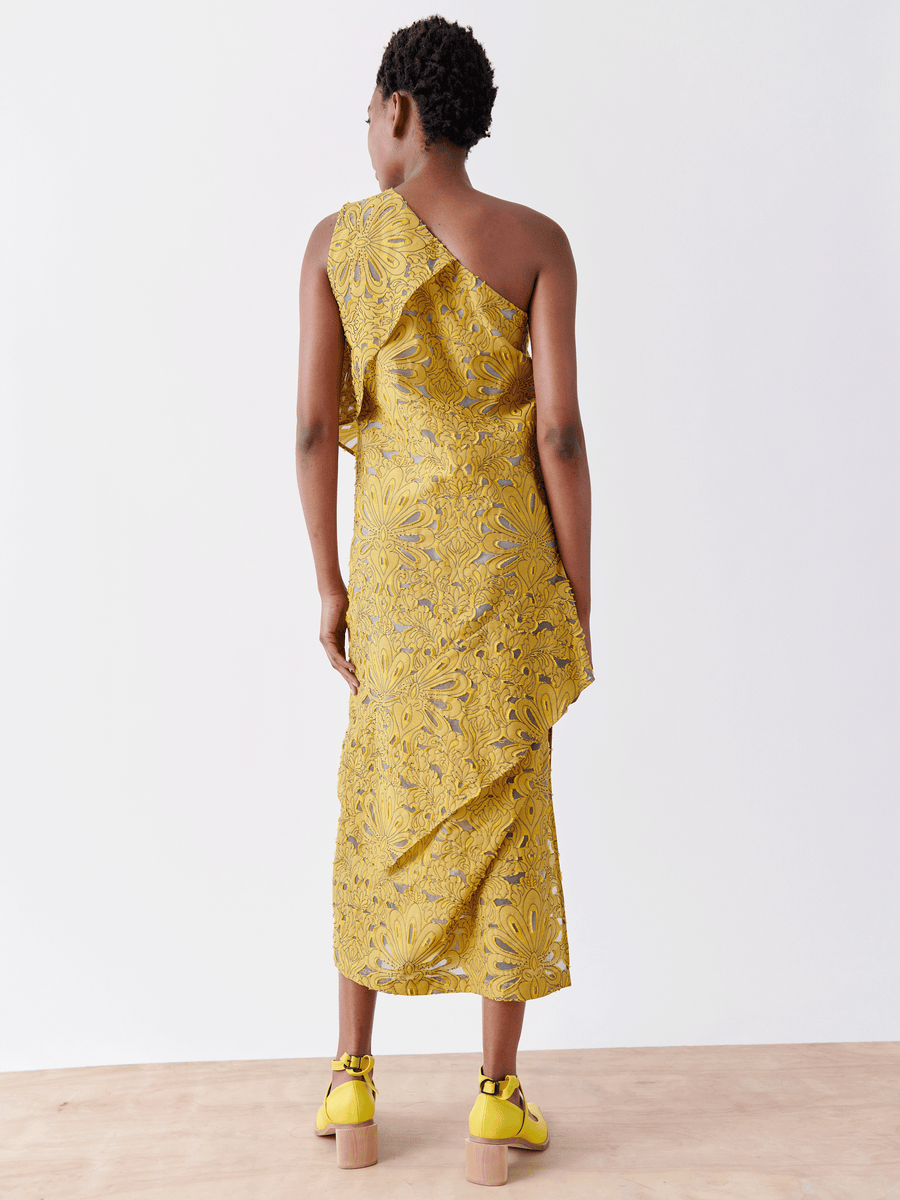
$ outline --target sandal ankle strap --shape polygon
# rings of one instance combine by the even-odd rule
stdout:
[[[334,1071],[344,1070],[351,1078],[362,1079],[371,1090],[373,1094],[377,1094],[378,1090],[371,1079],[371,1072],[374,1066],[374,1056],[370,1055],[357,1056],[345,1052],[339,1060],[333,1058],[332,1067]]]
[[[485,1075],[481,1068],[479,1074],[479,1091],[485,1094],[496,1096],[500,1099],[508,1101],[518,1087],[524,1103],[524,1094],[518,1077],[514,1074],[505,1076],[499,1079],[494,1079]]]

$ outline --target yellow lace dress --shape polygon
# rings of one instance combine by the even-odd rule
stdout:
[[[348,576],[349,653],[361,683],[351,700],[338,777],[340,804],[333,882],[335,964],[346,977],[379,991],[416,995],[455,991],[526,1001],[570,985],[564,906],[550,787],[550,728],[593,678],[571,587],[558,554],[536,452],[534,383],[528,344],[528,316],[454,259],[393,188],[340,209],[329,252],[328,275],[346,333],[340,401],[340,444],[355,455],[355,510]]]

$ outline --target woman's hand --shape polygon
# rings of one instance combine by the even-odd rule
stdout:
[[[346,620],[348,601],[347,590],[343,589],[339,591],[322,595],[321,600],[322,607],[319,639],[331,664],[345,679],[355,695],[359,687],[359,681],[355,673],[355,668],[345,655],[345,640],[347,631]]]

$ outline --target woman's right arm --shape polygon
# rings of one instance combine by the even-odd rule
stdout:
[[[539,266],[529,312],[536,399],[536,432],[538,453],[560,557],[573,590],[577,611],[585,636],[589,657],[591,652],[590,629],[591,590],[590,577],[591,491],[587,457],[577,396],[575,334],[576,270],[567,236],[557,224],[544,218],[547,223],[541,231]]]
[[[300,339],[297,404],[296,467],[298,486],[314,562],[322,608],[319,638],[333,667],[345,678],[354,695],[360,683],[345,653],[347,594],[340,567],[337,533],[338,414],[344,336],[340,315],[326,272],[327,258],[337,214],[333,214],[318,224],[312,234],[302,263],[300,287]]]

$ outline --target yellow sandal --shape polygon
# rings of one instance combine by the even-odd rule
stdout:
[[[469,1115],[469,1136],[466,1140],[466,1174],[469,1182],[490,1186],[506,1184],[508,1175],[508,1147],[542,1151],[550,1145],[547,1124],[539,1108],[527,1102],[517,1075],[509,1075],[496,1081],[488,1077],[480,1070],[479,1095]],[[510,1100],[517,1087],[520,1091],[523,1108]]]
[[[344,1053],[340,1060],[332,1060],[332,1070],[337,1071],[343,1069],[352,1078],[333,1089],[333,1080],[329,1085],[316,1117],[315,1132],[318,1136],[335,1135],[337,1163],[338,1168],[352,1169],[370,1166],[377,1162],[377,1127],[374,1120],[374,1098],[377,1091],[371,1077],[375,1058],[370,1055],[357,1056]]]

